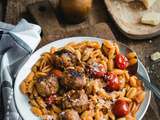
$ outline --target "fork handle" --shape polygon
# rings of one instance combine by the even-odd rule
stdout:
[[[148,81],[143,77],[139,74],[140,79],[144,82],[145,86],[151,90],[157,97],[159,100],[160,98],[160,89],[159,89],[154,85],[150,82]]]

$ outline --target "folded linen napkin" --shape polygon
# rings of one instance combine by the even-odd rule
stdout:
[[[39,43],[41,38],[40,37],[41,28],[37,25],[36,25],[29,23],[24,19],[22,19],[16,26],[10,25],[0,22],[0,94],[0,102],[2,103],[0,106],[0,110],[2,110],[0,113],[0,117],[2,117],[2,113],[4,118],[0,118],[0,119],[7,120],[21,120],[21,118],[18,112],[17,111],[14,101],[13,94],[13,88],[16,75],[19,69],[29,57],[31,54],[35,49]]]

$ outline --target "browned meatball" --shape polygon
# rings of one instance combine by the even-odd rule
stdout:
[[[74,91],[76,90],[72,90],[70,91],[65,94],[64,95],[62,101],[62,108],[65,109],[74,109],[80,113],[84,111],[88,108],[88,97],[85,92],[84,90],[80,90]]]
[[[81,120],[79,115],[78,112],[72,109],[67,109],[69,110],[66,110],[60,113],[60,120]]]
[[[76,89],[74,90],[81,89],[86,85],[86,79],[85,75],[84,70],[82,67],[71,67],[67,68],[64,72],[64,77],[61,81],[61,84],[65,87],[71,89]]]
[[[55,67],[63,69],[70,66],[74,66],[80,63],[79,62],[79,61],[76,55],[70,51],[66,49],[61,49],[63,50],[60,50],[56,52],[55,53],[52,58],[53,60],[53,64]]]
[[[37,90],[38,94],[44,97],[49,96],[52,94],[54,94],[58,91],[59,87],[59,82],[58,84],[57,77],[56,79],[53,75],[49,75],[51,76],[48,76],[38,80],[37,81],[35,84],[35,86]]]

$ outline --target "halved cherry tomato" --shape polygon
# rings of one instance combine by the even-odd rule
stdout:
[[[119,54],[117,55],[116,56],[116,64],[118,68],[123,69],[127,68],[129,64],[128,60],[123,54]]]
[[[106,72],[104,66],[101,64],[97,64],[93,65],[93,68],[91,70],[91,71],[93,74],[94,75],[96,76],[94,77],[104,77],[104,76]]]
[[[112,108],[114,114],[118,117],[122,117],[126,116],[129,112],[129,105],[127,101],[120,99],[118,100],[117,100],[113,106],[113,110]]]
[[[118,79],[117,75],[115,75],[115,74],[111,72],[107,72],[105,75],[104,79],[105,79],[107,83],[106,86],[107,90],[112,91],[121,89],[120,88],[120,81]]]
[[[53,73],[57,78],[59,78],[63,77],[63,73],[59,70],[55,69],[54,68]]]

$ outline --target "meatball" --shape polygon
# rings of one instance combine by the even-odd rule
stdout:
[[[88,107],[88,97],[85,92],[84,90],[80,90],[74,91],[76,90],[72,90],[70,91],[65,94],[64,95],[62,101],[62,108],[65,109],[74,109],[80,113],[81,113],[87,109]]]
[[[35,84],[35,86],[39,95],[43,96],[41,97],[46,97],[52,95],[50,94],[54,94],[58,91],[59,87],[59,84],[57,80],[57,78],[56,78],[52,75],[45,77],[38,80],[37,81]]]
[[[78,112],[72,109],[67,109],[69,110],[66,110],[60,113],[60,120],[81,120],[79,115]]]
[[[52,58],[53,62],[53,65],[58,68],[63,69],[70,66],[74,66],[80,63],[76,55],[70,51],[66,49],[61,49],[63,50],[60,50],[56,52],[55,53]]]
[[[64,72],[64,77],[61,81],[62,86],[66,87],[66,88],[78,90],[76,89],[82,89],[86,84],[86,79],[84,71],[85,70],[81,67],[71,67],[67,68]]]

